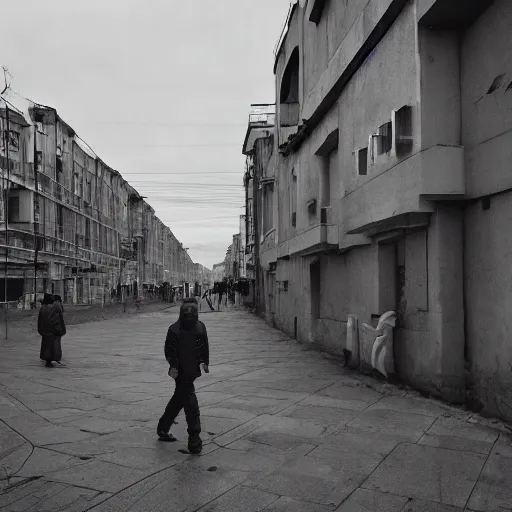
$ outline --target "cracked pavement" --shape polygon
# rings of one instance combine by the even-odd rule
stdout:
[[[178,438],[178,443],[159,443],[155,436],[156,423],[174,389],[163,354],[163,343],[168,326],[176,319],[177,309],[68,327],[63,343],[65,368],[46,369],[39,359],[39,337],[22,335],[0,343],[0,511],[131,511],[308,512],[332,511],[437,512],[512,510],[512,439],[506,426],[420,396],[408,389],[392,386],[343,368],[337,360],[302,346],[248,313],[237,311],[200,315],[208,328],[211,347],[211,372],[196,381],[202,418],[204,450],[200,457],[185,454],[187,436],[183,413],[172,431]]]

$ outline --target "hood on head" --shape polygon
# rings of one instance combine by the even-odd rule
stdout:
[[[196,324],[199,315],[198,310],[198,302],[194,299],[185,299],[182,304],[180,311],[180,321],[186,326],[191,326]]]
[[[51,294],[47,293],[45,293],[42,302],[42,304],[49,305],[49,304],[53,304],[54,300],[54,298]]]

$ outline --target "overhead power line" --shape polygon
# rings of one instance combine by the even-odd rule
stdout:
[[[246,126],[249,124],[247,122],[243,123],[216,123],[200,122],[192,123],[188,122],[180,123],[182,122],[167,123],[144,121],[96,121],[88,124],[121,126],[123,125],[148,126],[163,127],[167,126],[171,127],[194,127],[203,126],[207,127],[218,126],[231,126],[235,127]]]
[[[141,147],[161,147],[178,148],[201,147],[242,147],[242,143],[220,143],[198,144],[135,144],[110,144],[111,147],[128,147],[132,148]]]
[[[200,176],[231,174],[238,174],[243,177],[245,171],[221,171],[199,172],[167,172],[163,171],[161,172],[123,172],[121,176],[127,176],[134,175],[138,176],[155,175],[179,176],[182,175],[202,175]]]
[[[131,180],[131,183],[146,185],[158,185],[175,186],[198,187],[219,187],[223,188],[228,187],[238,188],[242,188],[245,186],[242,184],[237,184],[215,183],[204,183],[182,182],[175,182],[151,180]]]

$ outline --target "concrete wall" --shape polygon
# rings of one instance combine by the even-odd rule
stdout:
[[[419,73],[417,63],[417,45],[414,6],[410,3],[404,10],[378,46],[357,72],[340,97],[338,109],[339,113],[340,144],[339,151],[344,195],[350,194],[374,179],[377,175],[387,172],[395,166],[399,159],[392,153],[377,156],[374,163],[369,162],[368,176],[359,176],[356,165],[356,151],[369,145],[370,136],[377,133],[379,127],[392,119],[392,112],[406,105],[416,106],[418,102]],[[413,128],[413,134],[418,134],[418,124],[416,119]],[[417,137],[413,152],[419,149],[419,137]],[[365,204],[372,205],[372,197],[366,197]]]
[[[512,420],[512,275],[510,271],[512,256],[512,232],[510,227],[512,220],[512,192],[492,198],[490,209],[483,212],[481,202],[476,202],[467,209],[465,217],[465,285],[467,320],[467,353],[470,366],[470,384],[477,398],[488,412]]]
[[[396,334],[395,354],[398,374],[407,382],[436,396],[440,396],[450,401],[459,402],[464,401],[464,325],[462,277],[463,273],[462,211],[457,207],[439,206],[433,215],[428,229],[407,235],[405,239],[405,289],[403,318]]]
[[[466,150],[467,179],[468,195],[474,197],[488,194],[512,187],[512,174],[510,170],[510,162],[512,158],[512,117],[510,113],[512,109],[512,88],[508,88],[512,81],[512,52],[510,48],[510,32],[512,28],[512,4],[506,0],[497,0],[466,33],[462,41],[461,55],[462,69],[462,107],[463,111],[462,140]]]
[[[512,53],[509,40],[512,32],[512,4],[507,0],[497,0],[467,29],[435,30],[417,22],[437,1],[417,0],[406,3],[391,27],[348,82],[333,105],[295,151],[285,158],[275,151],[278,254],[276,281],[289,283],[277,292],[275,318],[277,326],[304,343],[315,343],[336,354],[344,348],[347,315],[358,314],[361,323],[374,323],[376,316],[393,309],[399,313],[395,352],[398,375],[406,382],[429,393],[456,402],[464,401],[467,382],[478,401],[490,412],[512,419],[512,380],[511,309],[512,205]],[[276,64],[276,92],[291,52],[300,45],[301,120],[315,116],[343,72],[392,4],[394,0],[366,0],[347,2],[328,0],[318,25],[309,21],[311,3],[294,11],[289,34]],[[329,238],[341,251],[311,250],[308,256],[296,257],[292,251],[314,239],[319,227],[319,208],[314,215],[306,208],[311,199],[326,205],[321,177],[330,160],[330,219],[338,234]],[[374,136],[382,124],[396,120],[396,112],[404,106],[412,107],[412,142],[406,154],[398,152],[395,139],[389,152],[371,157]],[[336,128],[339,132],[339,142],[331,159],[317,152]],[[362,177],[357,170],[357,151],[369,146],[368,174]],[[417,224],[402,222],[401,215],[416,213]],[[291,222],[293,210],[296,214],[296,227]],[[287,127],[286,136],[296,130]]]
[[[365,63],[345,90],[338,102],[325,117],[320,125],[305,142],[299,152],[277,161],[279,205],[279,243],[283,244],[306,233],[319,224],[319,207],[313,216],[308,212],[307,204],[310,199],[319,200],[320,175],[326,163],[325,158],[315,154],[331,132],[339,127],[339,147],[331,161],[330,196],[332,223],[342,224],[341,200],[349,191],[362,186],[374,176],[357,177],[354,150],[367,145],[369,137],[382,124],[391,119],[393,110],[417,102],[416,37],[414,27],[414,10],[411,6],[405,10],[371,57]],[[285,279],[279,274],[287,274],[290,285],[288,292],[280,292],[278,323],[291,335],[294,330],[294,318],[298,317],[298,337],[300,341],[315,342],[330,351],[339,353],[344,348],[346,333],[346,321],[349,314],[358,314],[363,322],[370,322],[372,314],[379,312],[375,287],[378,274],[377,247],[365,245],[344,255],[320,255],[320,292],[319,319],[312,318],[310,265],[316,260],[314,256],[278,262],[278,280]],[[363,10],[363,2],[355,2],[346,13],[336,2],[329,2],[324,12],[323,21],[317,26],[309,22],[307,9],[304,24],[304,66],[306,94],[314,87],[315,72],[308,68],[308,54],[312,64],[318,50],[320,62],[324,51],[331,57],[341,43],[346,44],[343,36]],[[291,210],[293,187],[292,169],[297,176],[297,227],[291,227]],[[327,35],[338,26],[341,33],[336,40],[329,43]],[[392,167],[395,161],[388,157],[375,172],[382,172],[385,166]],[[363,204],[366,209],[372,204],[372,198],[365,196]],[[324,41],[315,48],[313,40]],[[401,76],[402,80],[397,85],[396,76]],[[319,74],[322,66],[317,62]]]
[[[484,211],[482,200],[471,202],[465,213],[465,281],[467,354],[470,371],[470,388],[485,411],[512,420],[512,276],[510,271],[512,258],[512,232],[510,228],[512,217],[512,174],[510,168],[512,157],[512,89],[507,89],[512,82],[512,54],[509,37],[512,32],[512,5],[506,0],[497,0],[464,35],[461,52],[462,72],[462,138],[466,151],[466,163],[468,195],[473,198],[499,193],[491,198]]]

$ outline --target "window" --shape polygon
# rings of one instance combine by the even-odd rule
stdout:
[[[56,167],[57,177],[57,181],[59,181],[60,174],[63,172],[63,165],[62,158],[59,156],[57,156],[56,161]]]
[[[410,152],[413,144],[412,110],[412,106],[404,106],[398,110],[395,115],[395,142],[397,154],[399,155]]]
[[[315,0],[310,14],[309,20],[314,23],[317,24],[320,22],[324,8],[327,2],[327,0]]]
[[[264,193],[263,200],[263,235],[270,231],[273,227],[273,198],[274,188],[273,184],[268,184],[264,186],[263,195]]]
[[[317,211],[317,200],[314,198],[307,201],[307,207],[308,213],[310,217],[316,217]]]
[[[2,137],[1,143],[2,147],[5,143],[4,137],[6,137],[8,145],[9,151],[14,152],[19,152],[19,145],[20,133],[13,130],[8,131],[0,132]]]
[[[297,47],[293,50],[283,75],[281,84],[280,99],[280,103],[298,103],[299,99],[299,71],[300,65],[299,48]]]
[[[36,151],[36,159],[37,169],[39,170],[42,166],[43,164],[42,151]]]
[[[62,205],[57,205],[56,207],[57,227],[57,237],[59,238],[63,238],[63,233],[64,229],[63,224],[63,209]]]
[[[320,211],[320,223],[323,224],[327,224],[328,222],[328,212],[330,211],[330,207],[322,207]]]
[[[379,155],[387,153],[391,151],[392,145],[392,123],[388,122],[381,126],[379,129],[377,137],[377,154]]]
[[[20,200],[19,196],[14,196],[10,195],[8,198],[8,222],[14,223],[19,222],[20,218]]]
[[[358,151],[358,174],[362,176],[366,176],[367,175],[368,165],[368,149],[367,147]]]
[[[296,227],[296,221],[297,213],[296,215],[297,207],[297,177],[295,173],[295,169],[292,169],[291,192],[290,190],[291,195],[290,200],[290,208],[292,216],[291,220],[292,222],[292,227]]]
[[[91,178],[89,177],[87,178],[86,187],[86,201],[89,203],[91,203],[92,199],[92,189]]]
[[[85,222],[85,247],[88,249],[92,248],[91,247],[91,226],[90,219],[86,217]]]
[[[298,126],[300,115],[299,102],[299,81],[300,59],[299,50],[297,46],[294,50],[291,55],[281,81],[280,98],[280,126],[287,127]]]
[[[284,281],[283,284],[283,290],[284,292],[288,292],[289,285],[289,281]]]

